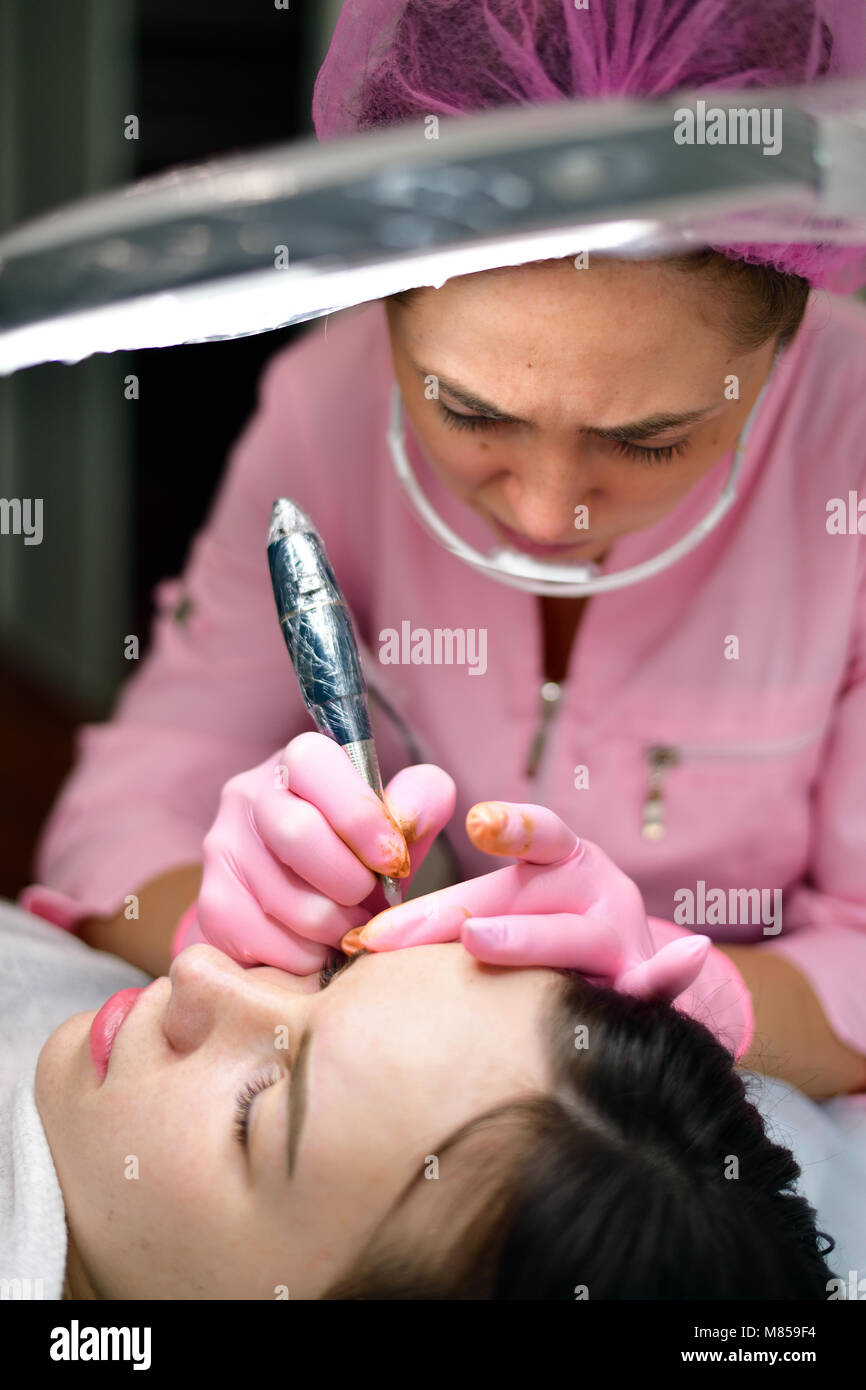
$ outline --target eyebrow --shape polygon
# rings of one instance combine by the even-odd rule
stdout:
[[[290,1180],[294,1174],[302,1130],[307,1111],[308,1093],[308,1058],[313,1035],[308,1025],[303,1032],[292,1070],[289,1090],[288,1116],[287,1172]],[[364,947],[348,957],[331,978],[330,984],[360,959],[371,953]]]
[[[694,423],[721,407],[718,402],[705,407],[678,413],[660,412],[638,421],[610,427],[583,427],[581,433],[617,441],[626,441],[638,438],[648,438],[674,427]],[[449,394],[466,406],[489,418],[508,423],[527,424],[533,423],[508,413],[445,376],[425,369],[410,359],[410,365],[423,378],[434,376],[438,382]]]

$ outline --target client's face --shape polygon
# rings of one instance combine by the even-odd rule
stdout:
[[[116,1036],[103,1081],[90,1055],[89,1032],[94,1012],[74,1015],[54,1032],[39,1055],[35,1094],[66,1204],[71,1260],[81,1271],[72,1295],[111,1298],[275,1298],[284,1285],[292,1298],[317,1298],[360,1249],[402,1190],[453,1130],[479,1113],[521,1093],[547,1091],[551,1084],[541,1025],[559,979],[553,971],[504,969],[481,965],[458,942],[354,957],[323,990],[316,975],[299,978],[270,967],[243,969],[210,945],[191,946],[141,994]],[[261,1082],[249,1112],[246,1148],[235,1134],[237,1097]]]

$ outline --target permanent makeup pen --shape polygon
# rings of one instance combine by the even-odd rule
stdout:
[[[360,659],[349,612],[325,551],[324,544],[308,515],[289,498],[276,499],[271,514],[267,549],[270,572],[281,628],[299,683],[302,698],[319,731],[339,742],[358,772],[377,795],[384,800],[380,771],[372,734]],[[403,899],[400,879],[379,874],[387,905],[396,907]]]

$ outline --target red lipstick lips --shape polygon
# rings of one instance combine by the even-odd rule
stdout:
[[[114,1040],[123,1022],[134,1006],[143,991],[142,987],[130,987],[117,992],[106,1001],[96,1014],[92,1022],[90,1032],[90,1049],[93,1060],[101,1082],[105,1078],[108,1068],[109,1057]]]

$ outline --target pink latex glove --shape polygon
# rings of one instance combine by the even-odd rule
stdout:
[[[181,918],[172,943],[172,956],[197,941],[212,944],[245,966],[268,964],[302,976],[318,970],[346,932],[367,922],[384,901],[376,872],[411,880],[435,837],[452,816],[457,792],[450,776],[434,764],[418,764],[399,771],[385,789],[387,808],[360,776],[343,750],[331,739],[317,732],[305,732],[257,767],[231,778],[223,787],[217,816],[203,843],[203,877],[197,903]]]
[[[736,966],[704,936],[648,916],[638,886],[594,843],[579,838],[555,813],[539,805],[483,801],[469,811],[465,825],[471,841],[484,852],[518,858],[521,862],[383,911],[363,928],[351,932],[341,945],[349,953],[365,945],[371,952],[459,939],[478,959],[493,965],[567,967],[627,994],[678,1001],[678,1008],[705,1023],[738,1059],[749,1047],[755,1026],[749,992]]]

